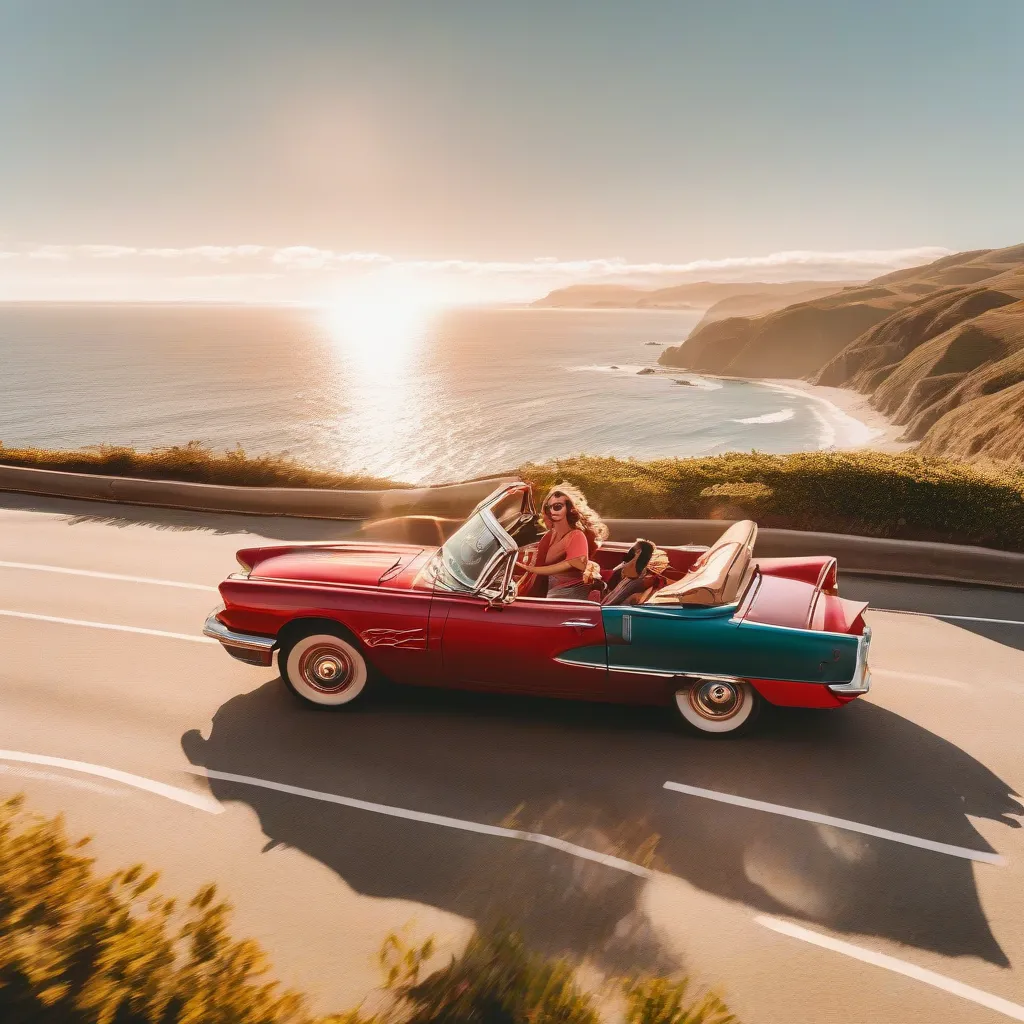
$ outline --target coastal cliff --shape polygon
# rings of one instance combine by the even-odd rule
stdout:
[[[889,274],[864,284],[755,317],[731,317],[699,326],[684,344],[667,349],[659,360],[664,366],[745,377],[802,378],[817,384],[847,388],[866,394],[872,405],[905,429],[904,440],[920,442],[921,453],[966,458],[981,456],[1002,460],[1024,461],[1024,244],[1008,248],[958,253],[924,266]]]
[[[783,282],[715,282],[699,281],[673,285],[652,290],[613,284],[581,284],[555,290],[531,304],[537,308],[695,309],[706,310],[705,319],[716,319],[720,316],[741,313],[745,315],[760,313],[831,292],[844,287],[844,282],[797,281]],[[720,312],[715,309],[722,303],[726,304]]]

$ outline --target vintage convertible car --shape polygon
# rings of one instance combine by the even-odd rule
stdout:
[[[518,597],[515,561],[539,536],[530,486],[519,483],[499,488],[440,546],[354,542],[250,548],[236,554],[243,572],[231,574],[219,587],[223,605],[210,614],[204,630],[238,660],[269,667],[276,649],[281,678],[299,698],[318,706],[339,707],[359,700],[380,676],[400,683],[673,707],[688,725],[704,733],[732,734],[752,723],[762,702],[785,707],[838,708],[869,690],[867,655],[871,636],[862,616],[867,605],[839,598],[835,558],[753,559],[756,524],[748,521],[732,524],[711,547],[690,545],[665,548],[669,566],[630,604],[548,598]],[[596,555],[603,577],[608,578],[630,544],[606,542]]]

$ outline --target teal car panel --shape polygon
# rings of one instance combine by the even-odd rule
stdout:
[[[710,608],[620,606],[603,608],[610,669],[659,673],[728,675],[743,678],[826,684],[847,682],[852,679],[856,668],[859,639],[855,636],[737,621],[735,605]]]

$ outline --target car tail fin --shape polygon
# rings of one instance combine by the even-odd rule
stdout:
[[[865,628],[863,614],[868,606],[868,602],[856,602],[823,592],[819,598],[812,621],[813,627],[831,632],[862,635]]]

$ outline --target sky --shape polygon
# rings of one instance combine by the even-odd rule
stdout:
[[[672,279],[862,279],[955,250],[1014,244],[1024,239],[1024,4],[1019,0],[816,0],[358,0],[0,0],[0,298],[327,300],[354,288],[449,299],[528,299],[563,284],[616,280],[648,286]]]

